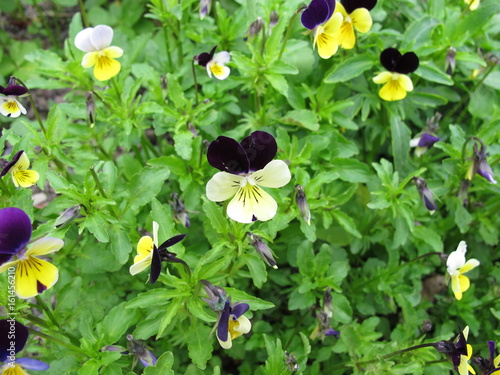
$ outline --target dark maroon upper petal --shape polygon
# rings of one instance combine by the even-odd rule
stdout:
[[[9,208],[0,209],[0,254],[7,254],[11,256],[16,254],[20,251],[25,248],[31,238],[32,228],[30,220],[27,214],[21,209],[13,207],[7,207]]]
[[[304,27],[308,29],[312,30],[321,24],[327,21],[332,15],[335,8],[335,1],[327,0],[312,0],[308,7],[304,10],[301,16],[301,21]]]
[[[26,343],[28,336],[28,329],[24,325],[19,322],[15,320],[11,321],[7,320],[0,320],[0,362],[5,362],[7,358],[10,354],[10,342],[13,341],[15,342],[15,348],[14,352],[17,353],[22,350]],[[9,337],[9,333],[11,333],[14,332],[15,336],[15,340]]]
[[[266,132],[260,131],[256,131],[244,139],[241,144],[247,155],[250,164],[249,171],[255,171],[264,168],[275,156],[277,152],[277,144],[273,136]]]
[[[17,85],[10,85],[5,88],[2,93],[5,95],[13,95],[17,96],[26,94],[28,91],[29,90],[25,87]]]
[[[176,235],[162,243],[158,248],[159,251],[163,250],[176,244],[181,241],[185,238],[186,234],[179,234],[181,235]]]
[[[427,133],[423,133],[421,136],[421,137],[418,144],[419,147],[425,147],[429,148],[433,146],[434,144],[440,140],[440,138]]]
[[[345,9],[348,14],[352,13],[355,9],[361,8],[365,8],[370,11],[370,10],[374,8],[377,2],[377,0],[341,0],[341,2]]]
[[[247,311],[249,310],[249,305],[246,303],[239,303],[231,308],[231,315],[233,315],[235,319],[237,319],[241,316]]]
[[[200,54],[200,55],[195,56],[195,58],[199,65],[206,67],[206,66],[212,59],[214,55],[217,46],[214,46],[210,52],[208,53],[205,52]]]
[[[233,174],[248,173],[250,165],[246,152],[242,145],[235,140],[231,138],[223,136],[219,136],[217,139],[210,143],[207,154],[207,158],[210,165],[220,170]]]
[[[414,72],[418,67],[419,65],[419,60],[416,54],[412,52],[407,52],[401,56],[395,67],[395,71],[399,73],[406,74]]]
[[[380,61],[383,66],[389,71],[394,72],[397,64],[401,56],[401,54],[397,49],[393,48],[386,48],[380,55]]]
[[[10,162],[5,165],[0,173],[0,177],[2,177],[8,173],[13,166],[17,163],[21,156],[24,151],[22,150],[17,153],[14,156],[11,162]]]
[[[156,246],[153,246],[152,255],[151,267],[150,274],[150,280],[151,284],[154,284],[157,280],[161,272],[161,269],[162,263],[160,254]]]
[[[224,308],[220,316],[217,328],[217,336],[222,342],[226,342],[227,341],[229,332],[228,333],[229,327],[229,318],[231,309],[229,300],[228,299],[225,303]]]

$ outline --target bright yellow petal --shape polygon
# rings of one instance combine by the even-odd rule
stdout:
[[[342,4],[340,2],[336,2],[335,11],[335,13],[340,13],[343,17],[344,19],[348,16],[346,11]]]
[[[358,8],[353,11],[350,15],[352,21],[352,25],[361,33],[367,33],[371,28],[373,23],[372,18],[369,12],[366,8]]]
[[[10,365],[6,364],[0,367],[0,374],[3,375],[29,375],[19,364],[15,364],[11,367]]]
[[[462,291],[460,287],[460,284],[459,275],[455,275],[451,277],[451,282],[452,290],[457,300],[461,300],[462,298]]]
[[[478,260],[474,259],[470,259],[459,269],[459,273],[462,274],[468,272],[478,266],[480,263]]]
[[[30,256],[26,259],[22,259],[18,264],[15,275],[15,283],[16,293],[19,297],[24,299],[33,297],[52,287],[58,281],[58,269],[50,263],[35,257]]]
[[[314,40],[314,45],[318,45],[318,53],[321,58],[327,59],[334,55],[337,51],[339,46],[336,38],[333,36],[324,32],[320,25],[317,29]]]
[[[241,223],[250,223],[256,220],[265,221],[272,219],[275,215],[277,210],[277,203],[269,194],[259,187],[248,183],[238,191],[234,198],[229,202],[227,209],[227,214],[231,219]]]
[[[27,152],[22,152],[21,156],[11,169],[11,173],[12,171],[16,172],[20,170],[24,170],[28,169],[30,164],[29,159],[26,153]]]
[[[379,94],[380,97],[385,100],[390,101],[400,100],[406,97],[408,91],[412,91],[413,87],[411,80],[408,76],[401,74],[389,72],[392,74],[392,79],[390,80],[380,89]],[[375,77],[374,80],[379,77],[378,82],[380,80],[379,76]]]
[[[339,13],[334,13],[330,19],[325,23],[323,27],[326,34],[333,35],[339,30],[342,24],[343,20],[343,16]]]
[[[149,236],[143,236],[139,241],[137,247],[137,251],[138,255],[134,258],[134,263],[136,263],[143,259],[147,256],[151,254],[151,252],[153,249],[153,239]]]
[[[468,290],[470,286],[470,281],[468,277],[463,275],[458,275],[458,277],[460,289],[461,292],[464,292]]]
[[[399,74],[398,78],[398,82],[401,87],[406,91],[413,91],[413,85],[410,77],[404,74]]]
[[[348,22],[344,21],[341,27],[336,35],[336,39],[337,39],[340,46],[345,49],[351,49],[354,47],[356,39],[355,37],[353,25],[351,22]]]
[[[50,237],[45,237],[34,242],[28,250],[24,256],[36,256],[49,254],[57,251],[61,249],[64,245],[64,241],[58,238]]]
[[[97,63],[99,56],[99,52],[90,52],[85,54],[82,60],[82,65],[84,68],[88,68],[93,66]]]
[[[498,355],[494,360],[494,362],[493,360],[494,366],[495,368],[499,366],[500,364],[500,355]]]
[[[94,68],[94,75],[97,80],[102,81],[107,80],[113,77],[118,74],[121,68],[121,64],[116,60],[105,55],[103,55],[98,58]]]
[[[480,0],[465,0],[463,1],[467,4],[470,4],[469,9],[472,11],[476,10],[478,7],[480,3]]]
[[[20,170],[12,174],[13,182],[16,187],[20,186],[23,187],[29,187],[35,185],[39,178],[39,173],[33,170]]]

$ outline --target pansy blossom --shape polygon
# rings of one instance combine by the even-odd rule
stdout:
[[[440,138],[426,132],[425,132],[420,135],[410,140],[409,146],[415,148],[415,154],[418,158],[422,155],[437,142],[441,139]]]
[[[366,33],[371,29],[373,22],[369,11],[375,7],[377,0],[341,0],[341,2],[337,3],[336,12],[342,14],[343,18],[342,24],[335,37],[342,48],[347,49],[351,49],[354,47],[356,40],[354,29],[361,33]]]
[[[77,48],[86,53],[83,58],[82,65],[85,69],[94,66],[94,75],[97,80],[102,81],[107,80],[118,74],[121,68],[121,64],[115,59],[123,56],[123,50],[115,46],[110,46],[113,38],[113,29],[105,25],[99,25],[94,28],[87,28],[81,31],[76,35],[74,43]]]
[[[24,357],[18,358],[15,354],[24,348],[28,337],[28,329],[21,323],[13,319],[7,320],[0,320],[0,362],[4,362],[2,366],[0,363],[0,375],[29,375],[25,370],[36,370],[34,371],[46,370],[50,367],[48,364],[42,361],[36,359]],[[15,333],[15,338],[13,342],[12,333]],[[14,343],[14,350],[11,351],[12,343]]]
[[[39,177],[38,172],[28,169],[30,164],[27,154],[23,151],[18,151],[14,156],[11,162],[7,162],[3,167],[0,173],[0,177],[2,177],[8,173],[11,174],[15,187],[29,187],[33,185],[38,181]]]
[[[129,270],[132,276],[138,274],[151,265],[150,276],[149,278],[152,285],[156,282],[161,272],[161,264],[163,260],[175,263],[181,263],[185,264],[185,262],[178,258],[176,258],[176,254],[168,251],[167,248],[172,246],[183,240],[186,234],[177,235],[167,240],[160,245],[158,245],[158,234],[159,226],[157,222],[153,221],[153,239],[149,236],[144,236],[138,241],[137,250],[138,255],[135,256],[134,263]]]
[[[229,76],[230,72],[230,68],[225,65],[230,61],[230,54],[226,51],[222,51],[216,54],[215,53],[217,46],[214,46],[209,53],[204,52],[194,57],[195,61],[197,61],[199,65],[205,67],[207,71],[208,76],[212,78],[212,73],[218,80],[224,80]]]
[[[58,280],[58,268],[46,261],[37,257],[59,251],[65,243],[59,238],[46,237],[33,242],[29,248],[26,248],[30,240],[32,232],[32,228],[30,220],[28,216],[23,210],[13,207],[9,207],[0,210],[0,274],[9,268],[17,265],[15,276],[15,290],[18,297],[26,299],[35,296],[52,287]],[[17,260],[10,260],[16,255]]]
[[[264,221],[272,219],[277,211],[277,203],[271,196],[260,187],[277,188],[285,186],[292,178],[287,164],[280,160],[272,160],[277,152],[277,145],[273,136],[263,131],[256,131],[239,143],[230,137],[220,136],[209,145],[207,157],[209,164],[221,171],[215,174],[207,184],[206,189],[207,198],[212,201],[219,202],[232,198],[227,207],[227,213],[230,218],[241,223],[250,223],[257,220]]]
[[[466,263],[465,254],[467,250],[467,245],[465,241],[461,241],[458,246],[457,250],[449,254],[446,265],[448,274],[451,280],[452,289],[457,300],[461,300],[463,292],[469,289],[470,285],[470,281],[468,277],[463,275],[478,266],[481,263],[475,259],[469,259]]]
[[[487,160],[488,153],[486,151],[486,147],[483,141],[475,136],[470,139],[475,141],[473,148],[474,148],[473,161],[467,173],[466,178],[471,181],[474,175],[474,174],[478,174],[490,182],[496,184],[497,182],[494,178],[494,174],[492,169]],[[479,149],[478,142],[480,146]]]
[[[469,9],[472,11],[476,10],[479,6],[480,4],[480,0],[464,0],[464,3],[468,4]]]
[[[380,73],[372,79],[376,84],[385,84],[379,91],[379,96],[383,99],[389,101],[394,101],[404,99],[409,91],[413,91],[413,84],[408,74],[415,71],[419,65],[419,60],[415,53],[411,52],[408,52],[402,55],[396,48],[387,48],[380,54],[380,63],[389,71]]]
[[[24,95],[28,93],[28,89],[26,87],[15,84],[15,79],[11,79],[6,87],[0,86],[0,94],[5,95],[0,98],[0,113],[5,116],[14,118],[19,117],[22,113],[24,116],[27,112],[23,105],[16,99],[19,97]]]
[[[312,0],[302,14],[301,19],[302,25],[314,33],[313,47],[318,46],[318,53],[322,58],[327,59],[329,58],[337,52],[339,45],[336,34],[340,28],[343,20],[342,14],[338,13],[335,13],[335,0]]]

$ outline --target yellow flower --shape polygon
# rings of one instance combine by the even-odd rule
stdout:
[[[83,58],[82,63],[83,67],[88,68],[94,66],[94,75],[96,79],[102,81],[110,79],[120,72],[121,66],[119,62],[114,59],[123,56],[123,51],[120,47],[110,46],[113,36],[113,31],[111,27],[104,25],[99,25],[94,28],[87,28],[79,32],[75,38],[75,46],[86,53]]]
[[[221,312],[217,326],[217,338],[222,348],[229,349],[232,347],[232,341],[244,334],[250,332],[251,328],[251,322],[243,314],[249,309],[249,305],[245,303],[238,303],[232,306],[231,305],[229,300],[226,300],[223,311]]]
[[[343,4],[338,2],[336,6],[336,12],[340,13],[343,17],[343,22],[335,37],[341,47],[345,49],[351,49],[354,47],[356,40],[354,28],[361,33],[366,33],[371,29],[373,22],[369,12],[373,7],[369,9],[362,7],[355,7],[355,4],[350,4],[347,11]]]
[[[472,366],[468,363],[471,358],[473,351],[471,344],[467,344],[466,347],[467,351],[467,355],[460,354],[460,363],[457,369],[458,373],[461,375],[469,375],[469,372],[473,374],[477,374],[476,373]],[[467,340],[469,331],[469,327],[468,326],[464,328],[463,333],[465,340]],[[465,242],[464,241],[460,242],[465,244]]]
[[[38,172],[28,169],[30,164],[28,157],[24,151],[20,151],[15,154],[12,161],[5,166],[0,173],[0,178],[9,172],[12,176],[13,182],[16,187],[29,187],[33,185],[38,181],[39,177]]]
[[[153,233],[154,239],[149,236],[142,236],[137,245],[137,254],[134,259],[134,263],[129,270],[131,275],[135,275],[141,272],[152,264],[153,248],[156,246],[158,249],[158,234],[159,226],[157,222],[153,221]]]
[[[479,6],[480,2],[480,0],[464,0],[465,3],[469,5],[469,9],[472,11],[476,10]]]
[[[341,26],[343,19],[341,13],[334,13],[330,19],[323,25],[316,26],[314,37],[313,47],[318,46],[318,53],[321,58],[327,59],[334,55],[338,51],[339,43],[337,37],[337,33]]]
[[[457,250],[451,253],[448,257],[446,265],[449,276],[451,280],[452,289],[457,300],[461,300],[463,292],[469,289],[470,285],[470,281],[468,277],[464,276],[463,274],[468,272],[478,266],[481,263],[475,259],[471,259],[466,262],[465,259],[465,254],[467,250],[467,246],[465,241],[461,241],[458,246]]]

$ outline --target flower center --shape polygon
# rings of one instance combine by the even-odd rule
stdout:
[[[392,75],[392,80],[395,81],[399,80],[399,73],[393,72]]]

